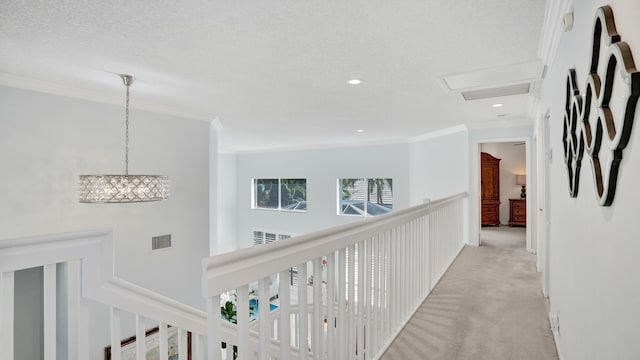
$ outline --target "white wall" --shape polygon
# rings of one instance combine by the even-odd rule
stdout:
[[[559,347],[565,360],[614,359],[640,359],[640,343],[638,339],[638,325],[640,321],[640,282],[637,277],[640,272],[640,238],[637,229],[640,189],[637,182],[640,175],[640,132],[638,128],[638,109],[629,144],[624,151],[619,173],[615,200],[611,207],[600,207],[596,199],[591,165],[586,155],[582,165],[578,198],[569,198],[568,181],[563,159],[562,130],[566,72],[571,67],[576,67],[578,84],[583,93],[589,64],[594,15],[597,7],[605,4],[604,1],[583,0],[574,2],[575,25],[572,31],[563,34],[554,64],[549,69],[542,88],[542,112],[549,108],[552,152],[551,169],[551,194],[549,208],[551,213],[550,248],[551,264],[550,293],[551,313],[558,314],[560,326]],[[640,60],[640,23],[637,19],[640,12],[640,3],[636,0],[608,0],[607,4],[613,8],[617,29],[623,40],[629,42],[637,67]]]
[[[209,123],[131,109],[130,142],[130,173],[156,173],[168,175],[171,181],[171,197],[168,201],[136,204],[80,204],[77,199],[77,179],[80,174],[105,173],[122,173],[124,169],[124,106],[116,106],[0,86],[0,187],[2,194],[0,205],[0,239],[55,233],[107,228],[114,230],[115,272],[117,276],[190,305],[204,309],[204,300],[200,296],[201,259],[208,255],[209,231],[209,199],[208,195],[209,167]],[[171,234],[173,248],[151,253],[151,236]],[[131,103],[135,107],[135,95]]]
[[[393,178],[394,210],[409,207],[409,160],[407,143],[386,145],[351,147],[311,150],[253,153],[237,154],[238,182],[238,247],[247,247],[251,242],[251,236],[254,229],[266,230],[295,235],[322,229],[357,220],[362,218],[337,215],[337,178]],[[307,213],[279,212],[275,211],[251,209],[251,181],[255,178],[306,178],[308,209]]]
[[[233,154],[218,154],[218,224],[217,253],[222,253],[235,250],[236,245],[238,222],[238,201],[237,162],[237,155]]]
[[[500,202],[499,213],[500,223],[504,225],[508,225],[510,214],[510,208],[509,199],[520,199],[521,189],[521,185],[516,185],[515,180],[516,175],[522,175],[526,174],[526,158],[525,145],[521,142],[500,142],[498,143],[487,143],[481,144],[481,151],[489,153],[493,156],[501,159],[500,164]]]
[[[439,135],[435,134],[424,139],[419,139],[409,144],[410,200],[412,205],[421,204],[426,198],[434,200],[466,191],[468,187],[468,145],[468,131],[464,127]]]

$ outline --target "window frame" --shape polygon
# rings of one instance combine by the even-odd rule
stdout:
[[[251,178],[251,209],[256,210],[260,210],[284,212],[301,213],[306,213],[308,209],[307,184],[307,178],[297,178],[294,177],[290,178]],[[299,201],[298,203],[305,201],[305,209],[287,209],[282,206],[282,186],[284,185],[283,180],[304,180],[304,200]],[[267,180],[277,180],[277,207],[262,207],[258,205],[258,181],[264,181]],[[289,204],[288,206],[293,204]]]
[[[382,179],[387,181],[387,185],[391,193],[391,206],[388,213],[393,212],[394,195],[393,188],[393,178],[389,177],[355,177],[349,178],[346,177],[342,178],[338,178],[337,181],[336,196],[337,194],[337,215],[340,216],[357,217],[361,217],[365,218],[378,216],[387,214],[372,214],[367,211],[368,205],[368,201],[366,196],[363,202],[363,214],[354,214],[344,213],[342,204],[343,200],[343,180],[355,180],[354,183],[358,181],[364,181],[365,185],[365,194],[368,194],[369,190],[368,185],[370,180],[378,180]],[[381,203],[380,206],[384,206]]]

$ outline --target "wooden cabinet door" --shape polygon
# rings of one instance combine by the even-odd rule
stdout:
[[[482,151],[481,156],[481,194],[482,204],[481,221],[482,225],[499,225],[500,186],[499,175],[499,163],[501,159],[496,158],[489,154]]]

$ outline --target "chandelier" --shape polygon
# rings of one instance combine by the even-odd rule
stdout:
[[[125,143],[125,175],[79,175],[79,202],[84,203],[126,203],[158,201],[168,199],[169,195],[170,186],[168,177],[161,175],[129,175],[129,165],[128,157],[129,145],[129,109],[130,87],[135,77],[128,75],[120,75],[126,87],[126,100],[125,123],[126,134]]]

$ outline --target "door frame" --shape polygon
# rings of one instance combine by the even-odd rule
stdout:
[[[476,204],[470,204],[471,216],[473,223],[469,240],[471,245],[481,246],[480,234],[481,226],[481,207],[480,162],[481,144],[486,143],[525,142],[525,148],[527,192],[528,192],[527,199],[531,199],[534,201],[527,201],[526,207],[527,211],[526,244],[526,251],[535,253],[536,249],[532,249],[532,227],[535,226],[534,216],[532,216],[533,207],[537,194],[535,182],[536,177],[534,173],[535,169],[532,163],[532,137],[528,136],[514,136],[516,137],[493,138],[487,138],[475,139],[472,141],[471,148],[473,152],[473,161],[471,161],[471,175],[470,200]]]

